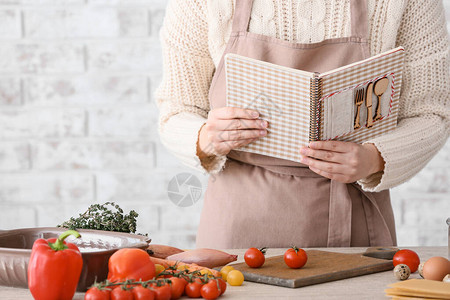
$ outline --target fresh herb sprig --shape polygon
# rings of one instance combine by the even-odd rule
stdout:
[[[77,229],[89,229],[110,231],[132,233],[136,233],[136,219],[138,215],[137,211],[131,210],[127,216],[119,206],[113,202],[107,202],[103,204],[92,204],[84,213],[80,214],[78,218],[71,217],[69,220],[57,226],[74,230]]]

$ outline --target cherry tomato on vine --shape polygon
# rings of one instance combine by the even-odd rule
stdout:
[[[307,260],[307,256],[306,252],[302,249],[298,248],[294,246],[286,251],[284,255],[284,260],[287,266],[291,268],[296,269],[303,267],[306,264]]]
[[[200,298],[201,296],[201,289],[203,285],[203,284],[200,279],[197,278],[196,280],[192,282],[187,284],[185,288],[185,292],[188,297],[193,298]]]
[[[218,278],[217,280],[219,283],[221,295],[226,291],[227,285],[225,280],[221,278]]]
[[[155,264],[155,275],[157,278],[159,274],[165,270],[165,267],[159,264]]]
[[[137,286],[135,286],[132,291],[134,298],[134,300],[154,300],[156,296],[156,292],[149,288],[144,288],[143,286],[139,285]]]
[[[111,291],[108,289],[99,289],[96,287],[92,287],[86,292],[84,300],[109,300]]]
[[[411,273],[412,273],[416,272],[420,263],[420,261],[419,257],[416,252],[407,249],[403,249],[396,252],[393,258],[393,263],[394,267],[398,265],[399,264],[406,264],[410,269]]]
[[[244,255],[244,259],[247,265],[252,268],[258,268],[262,266],[264,264],[265,260],[265,253],[267,249],[266,247],[260,249],[254,248],[250,248],[246,251]]]
[[[156,286],[152,287],[154,288],[156,297],[154,298],[157,300],[170,300],[171,298],[171,289],[169,284],[165,284],[163,285],[158,287]]]
[[[172,277],[170,278],[171,282],[170,286],[171,292],[171,300],[174,300],[180,298],[183,294],[187,283],[184,279],[176,277]]]
[[[118,286],[112,290],[111,295],[111,300],[133,300],[134,298],[133,294],[131,290],[125,290],[120,286]]]
[[[204,284],[201,288],[201,295],[204,299],[211,300],[217,299],[221,294],[220,290],[220,286],[217,280],[210,280],[208,283]]]

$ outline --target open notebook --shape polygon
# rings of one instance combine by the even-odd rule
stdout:
[[[323,73],[313,73],[277,65],[230,53],[225,55],[227,106],[254,109],[259,111],[261,118],[269,122],[268,135],[238,150],[240,150],[299,162],[299,149],[311,141],[322,140],[333,140],[350,141],[359,143],[392,130],[396,127],[404,56],[404,47],[399,47],[370,58]]]

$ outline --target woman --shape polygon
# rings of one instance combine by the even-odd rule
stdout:
[[[165,146],[185,163],[214,175],[209,180],[197,238],[197,247],[242,248],[253,246],[284,247],[294,244],[300,247],[337,246],[387,246],[396,244],[395,224],[389,197],[389,189],[406,181],[422,169],[445,143],[449,132],[449,44],[442,2],[433,0],[340,0],[318,1],[296,0],[170,0],[161,34],[164,58],[164,77],[156,93],[160,114],[160,135]],[[400,45],[404,46],[406,55],[398,125],[394,131],[361,144],[334,141],[313,143],[299,150],[302,164],[234,150],[266,135],[271,125],[260,120],[256,111],[225,107],[225,79],[223,67],[223,55],[230,52],[309,71],[325,71],[384,52]],[[324,57],[312,66],[308,63],[318,57]]]

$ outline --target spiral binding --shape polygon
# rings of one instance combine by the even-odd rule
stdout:
[[[319,73],[315,72],[313,76],[310,81],[310,94],[311,98],[310,105],[310,124],[309,141],[316,141],[320,139],[320,117],[321,117],[320,113],[321,111],[320,106],[321,104],[319,100],[322,96],[322,78],[319,77]]]

